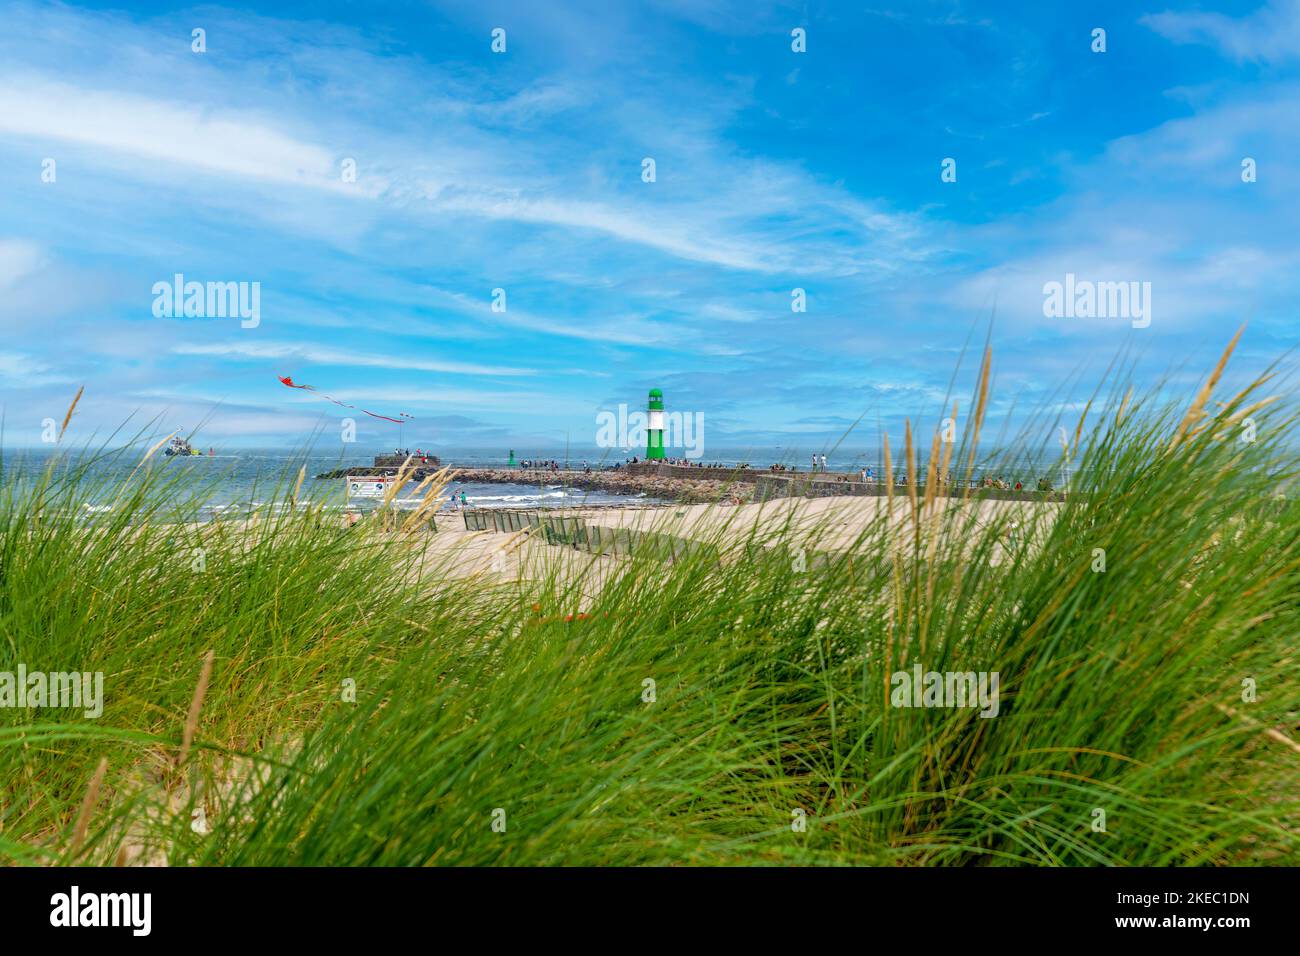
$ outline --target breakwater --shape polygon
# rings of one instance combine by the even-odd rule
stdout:
[[[702,502],[751,501],[753,487],[715,477],[704,478],[667,476],[634,473],[627,469],[615,469],[598,471],[526,469],[455,469],[455,480],[469,482],[533,484],[542,486],[556,485],[611,494],[642,495],[685,503]]]
[[[628,474],[639,477],[684,478],[694,481],[716,481],[726,483],[739,483],[754,484],[760,476],[770,472],[752,470],[747,468],[703,467],[676,465],[663,462],[639,462],[625,466],[620,470]]]
[[[622,468],[592,471],[509,468],[457,468],[450,466],[454,481],[472,483],[536,485],[540,487],[555,486],[620,495],[652,497],[682,503],[724,502],[742,503],[792,497],[883,496],[889,494],[884,482],[851,481],[848,475],[831,473],[783,473],[723,468],[697,468],[656,463],[641,463]],[[969,497],[979,500],[1032,501],[1063,501],[1065,496],[1059,491],[1048,492],[977,487],[967,490],[959,484],[945,484],[938,492],[938,497]],[[395,474],[398,468],[361,466],[324,473],[316,477],[323,479],[375,474]],[[409,473],[412,480],[419,481],[439,469],[420,466]],[[905,485],[893,488],[895,494],[908,494]],[[918,495],[925,495],[924,485],[918,486]]]
[[[374,459],[375,468],[391,468],[395,469],[401,467],[409,458],[412,464],[416,466],[437,469],[442,465],[438,455],[411,455],[393,454],[391,455],[377,455]]]
[[[747,502],[752,500],[753,484],[728,480],[723,476],[692,476],[688,478],[654,473],[636,473],[629,469],[614,469],[594,471],[509,468],[457,468],[449,465],[454,482],[535,485],[539,487],[555,486],[620,495],[652,497],[682,503],[721,502]],[[317,479],[334,479],[358,475],[397,474],[397,467],[359,466],[318,474]],[[439,469],[433,467],[416,466],[410,473],[411,480],[420,481]]]

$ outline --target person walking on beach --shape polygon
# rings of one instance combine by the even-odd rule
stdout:
[[[465,492],[462,490],[460,493],[460,506],[463,511],[467,506],[467,498]]]

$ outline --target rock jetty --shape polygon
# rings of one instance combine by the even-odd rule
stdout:
[[[754,486],[749,483],[703,478],[633,474],[620,469],[595,471],[504,468],[456,468],[453,464],[454,482],[506,484],[558,485],[591,491],[632,496],[641,495],[680,503],[731,502],[747,503],[752,500]],[[319,479],[341,478],[353,475],[396,474],[397,468],[354,467],[325,473],[315,476]],[[411,473],[417,482],[438,469],[419,467]]]

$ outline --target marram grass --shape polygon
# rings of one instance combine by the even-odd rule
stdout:
[[[93,526],[77,520],[93,471],[55,467],[39,483],[7,484],[0,502],[0,670],[103,671],[103,715],[0,708],[0,858],[23,864],[165,862],[171,865],[627,865],[692,864],[1049,865],[1247,865],[1300,863],[1300,507],[1294,495],[1293,411],[1252,393],[1223,399],[1213,387],[1184,408],[1164,408],[1125,392],[1097,402],[1066,436],[1076,478],[1065,501],[983,518],[927,483],[898,489],[894,521],[872,521],[851,546],[797,568],[790,557],[820,537],[791,523],[756,532],[720,527],[710,548],[667,562],[652,555],[606,560],[602,579],[559,547],[533,546],[519,581],[478,574],[431,546],[422,526],[345,528],[319,509],[273,508],[248,525],[194,527],[168,519],[179,490],[152,459],[112,493],[119,507]],[[1001,701],[995,718],[968,708],[891,706],[891,675],[919,664],[927,671],[999,672]],[[963,442],[930,458],[963,473],[983,418],[983,383]],[[1240,440],[1248,416],[1257,439]],[[280,503],[297,493],[290,475]]]

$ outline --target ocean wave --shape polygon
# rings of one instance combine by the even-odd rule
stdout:
[[[563,491],[555,491],[548,493],[526,494],[491,496],[467,496],[467,501],[473,503],[499,501],[508,502],[535,501],[545,499],[564,498],[569,496]]]

